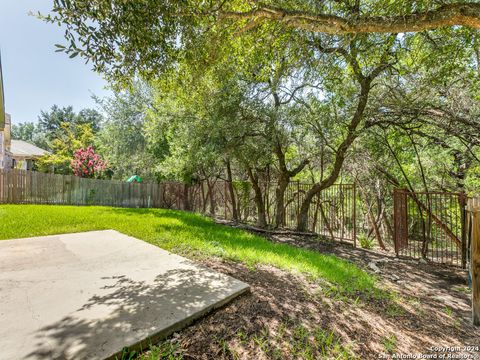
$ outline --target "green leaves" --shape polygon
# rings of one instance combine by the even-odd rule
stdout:
[[[252,68],[253,63],[257,65],[256,73],[261,77],[264,68],[280,59],[284,50],[292,50],[306,59],[313,59],[315,47],[305,45],[304,40],[309,37],[325,38],[337,42],[341,47],[352,35],[333,35],[325,36],[307,28],[308,19],[336,16],[355,21],[360,16],[377,16],[372,23],[387,16],[404,15],[438,9],[437,3],[429,0],[416,1],[414,6],[408,1],[372,0],[359,2],[358,8],[354,2],[329,0],[320,2],[302,1],[268,1],[252,6],[251,2],[242,0],[228,1],[215,0],[207,2],[200,0],[161,1],[155,0],[129,1],[119,0],[54,0],[51,13],[41,17],[45,21],[64,26],[66,44],[56,47],[73,58],[79,55],[93,64],[94,70],[103,73],[111,80],[123,85],[128,84],[133,77],[140,76],[149,80],[165,74],[186,59],[192,67],[216,64],[228,58],[236,60],[244,67]],[[293,20],[289,22],[278,16],[269,20],[259,15],[253,18],[229,18],[221,15],[252,11],[266,5],[274,14],[277,10],[292,16],[301,12],[305,13],[305,19],[295,26]],[[369,51],[367,47],[358,51]]]

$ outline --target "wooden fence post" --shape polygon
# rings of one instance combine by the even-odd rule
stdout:
[[[472,219],[471,248],[470,260],[471,266],[472,290],[472,316],[473,324],[479,326],[480,324],[480,199],[473,199],[470,207]]]

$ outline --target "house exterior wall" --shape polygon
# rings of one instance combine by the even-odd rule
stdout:
[[[6,169],[11,168],[11,158],[9,154],[11,145],[11,118],[10,114],[6,114],[5,121],[5,125],[4,129],[0,130],[0,169]]]
[[[27,158],[23,157],[13,156],[10,160],[10,166],[13,167],[18,170],[34,170],[35,162],[36,158]]]
[[[4,131],[2,130],[0,130],[0,169],[3,169],[4,167],[5,150],[4,137]]]

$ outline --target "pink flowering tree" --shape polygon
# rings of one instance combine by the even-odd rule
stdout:
[[[74,158],[71,162],[71,167],[73,172],[75,176],[87,178],[93,178],[98,177],[105,171],[106,167],[106,162],[101,159],[100,155],[96,154],[92,146],[86,148],[81,148],[74,152]]]

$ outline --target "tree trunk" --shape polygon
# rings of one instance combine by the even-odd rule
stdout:
[[[231,167],[230,160],[226,160],[227,180],[227,184],[230,196],[232,211],[232,220],[237,221],[238,221],[238,213],[236,203],[235,193],[233,185],[233,181]]]
[[[210,197],[209,195],[210,205],[210,215],[214,216],[215,214],[215,210],[216,206],[215,202],[214,185],[216,184],[212,184],[208,178],[206,179],[207,183],[208,191],[207,198],[209,193]]]
[[[184,184],[183,189],[183,209],[187,211],[189,211],[191,210],[189,198],[189,186],[186,184]]]
[[[392,239],[394,239],[394,232],[391,224],[385,211],[382,216],[383,220],[384,223],[387,230],[388,236]]]
[[[281,177],[279,178],[275,193],[276,197],[276,206],[275,227],[278,228],[283,227],[285,224],[285,193],[288,187],[289,183],[289,178]]]
[[[362,80],[360,85],[361,89],[357,106],[355,113],[348,127],[348,132],[346,137],[337,149],[333,169],[329,176],[322,181],[313,185],[313,187],[306,193],[297,218],[297,230],[303,232],[308,229],[308,213],[312,199],[318,193],[334,184],[340,174],[340,171],[343,165],[347,151],[357,137],[357,128],[362,119],[368,100],[371,83],[371,79],[368,77]]]
[[[265,207],[262,192],[258,182],[258,176],[254,175],[252,169],[248,166],[247,172],[253,188],[254,192],[254,200],[256,205],[257,211],[257,226],[261,228],[265,228],[267,224],[265,211]]]
[[[371,210],[371,208],[369,208],[368,211],[368,216],[372,226],[372,228],[374,232],[379,246],[382,250],[386,250],[386,248],[382,239],[380,231],[378,225],[377,220],[374,216]]]
[[[323,206],[320,199],[319,200],[320,211],[322,218],[322,220],[325,225],[326,226],[332,240],[336,239],[335,238],[334,234],[329,221],[327,217],[326,216]]]
[[[316,193],[316,191],[312,191],[312,189],[310,189],[306,194],[302,203],[301,204],[299,213],[297,217],[297,230],[303,232],[307,231],[308,227],[308,213],[312,199]]]
[[[300,173],[305,167],[309,163],[308,159],[303,160],[295,169],[289,170],[286,163],[285,155],[279,142],[277,142],[274,148],[274,151],[277,157],[279,167],[279,171],[278,182],[276,189],[276,206],[275,227],[279,228],[285,226],[285,193],[287,189],[290,182],[290,179]]]
[[[207,190],[207,194],[205,194],[204,183],[203,181],[200,182],[201,188],[202,206],[202,213],[205,214],[206,214],[207,202],[208,192]]]

